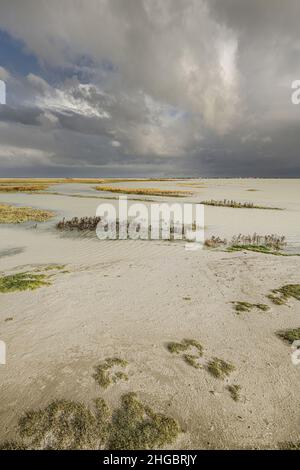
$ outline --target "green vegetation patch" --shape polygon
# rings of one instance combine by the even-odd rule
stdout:
[[[45,274],[35,274],[28,272],[18,273],[4,276],[0,277],[0,293],[9,293],[17,291],[33,290],[37,289],[41,287],[50,285],[48,278]]]
[[[234,401],[239,401],[240,397],[240,394],[241,386],[236,384],[232,384],[227,386],[227,390],[228,390],[231,396]]]
[[[276,332],[277,336],[291,344],[295,341],[298,340],[300,340],[300,328],[297,328],[293,329],[289,329]]]
[[[29,411],[23,415],[19,421],[17,431],[17,437],[15,441],[6,441],[0,445],[0,450],[74,450],[97,449],[119,449],[123,450],[152,449],[173,443],[180,432],[180,427],[174,419],[163,414],[156,413],[149,407],[142,404],[135,393],[122,395],[120,407],[116,409],[112,415],[104,400],[100,398],[95,399],[93,410],[82,403],[65,400],[55,400],[43,409]]]
[[[17,441],[7,442],[2,445],[2,449],[47,449],[51,450],[98,449],[105,443],[108,435],[109,427],[109,410],[104,401],[99,397],[95,402],[95,409],[93,412],[82,403],[65,400],[57,400],[51,403],[45,409],[34,411],[29,411],[19,420],[18,427],[18,433],[19,437]]]
[[[170,353],[175,354],[185,353],[181,356],[185,363],[197,369],[203,368],[199,361],[203,354],[203,348],[201,344],[197,340],[191,339],[184,339],[180,342],[171,342],[167,344],[167,348]]]
[[[271,308],[268,305],[259,303],[250,303],[242,301],[233,301],[232,303],[237,314],[241,313],[242,312],[249,312],[254,308],[255,308],[262,311],[267,311]]]
[[[282,288],[274,289],[270,292],[273,292],[267,296],[272,302],[278,305],[282,305],[286,304],[289,299],[292,298],[297,299],[295,300],[300,300],[300,284],[290,284],[280,287]]]
[[[54,216],[54,213],[49,211],[34,208],[30,207],[19,207],[0,203],[0,223],[5,224],[15,224],[27,222],[29,221],[42,222],[46,221]]]
[[[128,393],[122,397],[121,407],[114,412],[112,420],[112,426],[108,446],[109,449],[118,450],[152,449],[162,447],[175,441],[180,431],[179,425],[174,419],[160,413],[156,413],[149,407],[142,404],[137,398],[136,393]]]
[[[210,373],[215,377],[218,378],[223,379],[227,376],[232,372],[233,372],[235,368],[234,365],[216,357],[209,361],[207,368]]]
[[[99,386],[103,388],[106,388],[113,383],[115,383],[120,380],[128,380],[128,375],[124,372],[119,370],[120,368],[124,368],[128,365],[128,361],[115,357],[111,358],[106,359],[95,367],[95,372],[93,375],[93,377]]]
[[[178,353],[187,351],[189,348],[193,347],[197,349],[198,351],[198,355],[202,356],[203,352],[203,348],[201,344],[196,340],[192,339],[183,339],[180,343],[176,342],[171,342],[167,344],[167,349],[172,353]]]

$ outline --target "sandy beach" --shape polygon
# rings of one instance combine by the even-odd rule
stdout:
[[[37,270],[52,264],[65,266],[52,274],[51,285],[35,290],[0,294],[0,338],[7,344],[7,364],[0,366],[1,403],[0,408],[0,441],[14,439],[18,420],[26,410],[39,409],[59,398],[79,401],[88,404],[99,395],[114,409],[124,393],[135,391],[141,400],[157,411],[172,417],[178,421],[182,431],[170,447],[175,449],[278,448],[282,442],[299,440],[299,368],[291,362],[291,347],[275,335],[277,331],[289,328],[299,328],[300,302],[291,298],[286,305],[275,305],[267,297],[271,290],[287,284],[299,284],[300,257],[294,256],[277,256],[246,251],[230,252],[221,249],[213,250],[186,251],[182,242],[165,241],[119,240],[100,241],[94,236],[58,233],[54,224],[63,217],[94,216],[99,203],[105,201],[117,204],[117,199],[104,199],[114,194],[99,194],[89,185],[53,185],[48,191],[60,194],[0,194],[0,202],[39,208],[55,211],[55,217],[50,222],[0,226],[0,263],[1,275]],[[300,204],[296,196],[299,192],[300,180],[216,180],[129,183],[133,187],[192,189],[193,195],[187,198],[176,198],[176,202],[197,202],[212,198],[255,202],[285,209],[281,211],[208,207],[205,211],[206,235],[231,236],[240,233],[281,234],[287,237],[289,254],[299,253],[300,231],[298,220]],[[117,356],[127,361],[127,381],[120,380],[103,390],[93,380],[94,367],[105,358]],[[189,367],[180,354],[171,354],[167,347],[169,342],[180,342],[186,337],[200,342],[204,349],[200,368]],[[213,377],[206,366],[214,356],[234,364],[234,371],[223,380]],[[265,312],[253,310],[238,315],[232,307],[235,301],[267,304],[271,308]],[[232,384],[240,385],[240,400],[234,401],[227,389]]]

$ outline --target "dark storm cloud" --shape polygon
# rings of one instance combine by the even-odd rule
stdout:
[[[40,64],[42,77],[34,70],[27,76],[11,76],[1,63],[0,78],[5,76],[11,99],[8,107],[0,107],[0,167],[4,173],[13,168],[39,168],[53,175],[65,170],[94,174],[95,167],[107,174],[152,174],[193,175],[300,176],[298,161],[300,108],[291,104],[291,81],[300,78],[300,36],[298,24],[300,5],[298,1],[260,0],[92,0],[88,2],[68,0],[25,0],[0,0],[0,28],[16,40],[20,47]]]

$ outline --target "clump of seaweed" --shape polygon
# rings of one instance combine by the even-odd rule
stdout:
[[[289,284],[281,287],[277,289],[273,289],[269,295],[267,296],[271,301],[277,305],[282,305],[286,304],[290,297],[291,298],[295,298],[296,300],[300,300],[300,284]]]
[[[129,393],[121,396],[121,404],[112,415],[103,398],[97,398],[94,402],[94,407],[91,409],[82,403],[65,400],[56,400],[52,402],[43,409],[29,411],[19,419],[16,441],[6,441],[0,445],[0,450],[71,450],[102,449],[118,449],[125,450],[152,449],[173,443],[176,439],[181,430],[177,422],[172,418],[160,413],[156,413],[149,407],[140,402],[135,393]]]
[[[221,200],[217,200],[211,199],[212,200],[201,201],[201,204],[213,206],[226,207],[237,208],[258,209],[259,209],[283,210],[281,208],[256,205],[252,202],[237,202],[239,201],[225,199]]]
[[[106,359],[95,367],[95,372],[93,377],[100,387],[107,388],[111,384],[116,382],[122,379],[124,380],[128,380],[127,374],[122,371],[114,369],[120,368],[124,368],[128,365],[128,361],[115,357],[111,358]]]
[[[234,365],[216,357],[209,361],[207,368],[210,373],[215,377],[218,378],[223,379],[231,373],[235,369]]]
[[[241,313],[242,312],[249,312],[254,308],[258,309],[262,311],[267,311],[269,310],[269,306],[265,304],[259,303],[252,303],[241,301],[233,301],[232,303],[237,314]]]
[[[276,333],[278,337],[279,337],[290,344],[297,340],[300,340],[300,328],[296,328],[294,329],[290,329],[279,331]]]
[[[50,285],[48,278],[45,274],[35,274],[28,272],[19,273],[8,275],[0,277],[0,293],[8,293],[18,291],[33,290],[37,289],[41,287]]]
[[[108,448],[114,450],[119,450],[151,449],[163,446],[167,444],[171,444],[177,437],[180,431],[179,425],[174,419],[160,413],[156,413],[149,407],[142,404],[137,398],[136,393],[129,393],[122,396],[121,407],[114,412],[112,420],[112,426],[110,436],[108,443]]]
[[[228,390],[231,396],[234,401],[239,401],[240,397],[240,394],[241,386],[236,384],[232,384],[227,386],[227,390]]]
[[[34,208],[30,207],[21,207],[13,206],[9,204],[4,204],[0,203],[0,223],[7,224],[15,224],[27,222],[29,221],[42,222],[46,221],[53,217],[55,213],[48,211]]]

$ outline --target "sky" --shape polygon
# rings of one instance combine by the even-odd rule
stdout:
[[[6,85],[6,104],[0,104],[0,177],[45,176],[96,177],[109,176],[240,177],[300,177],[300,106],[292,103],[292,82],[300,79],[300,0],[201,0],[35,0],[0,0],[0,78]]]

